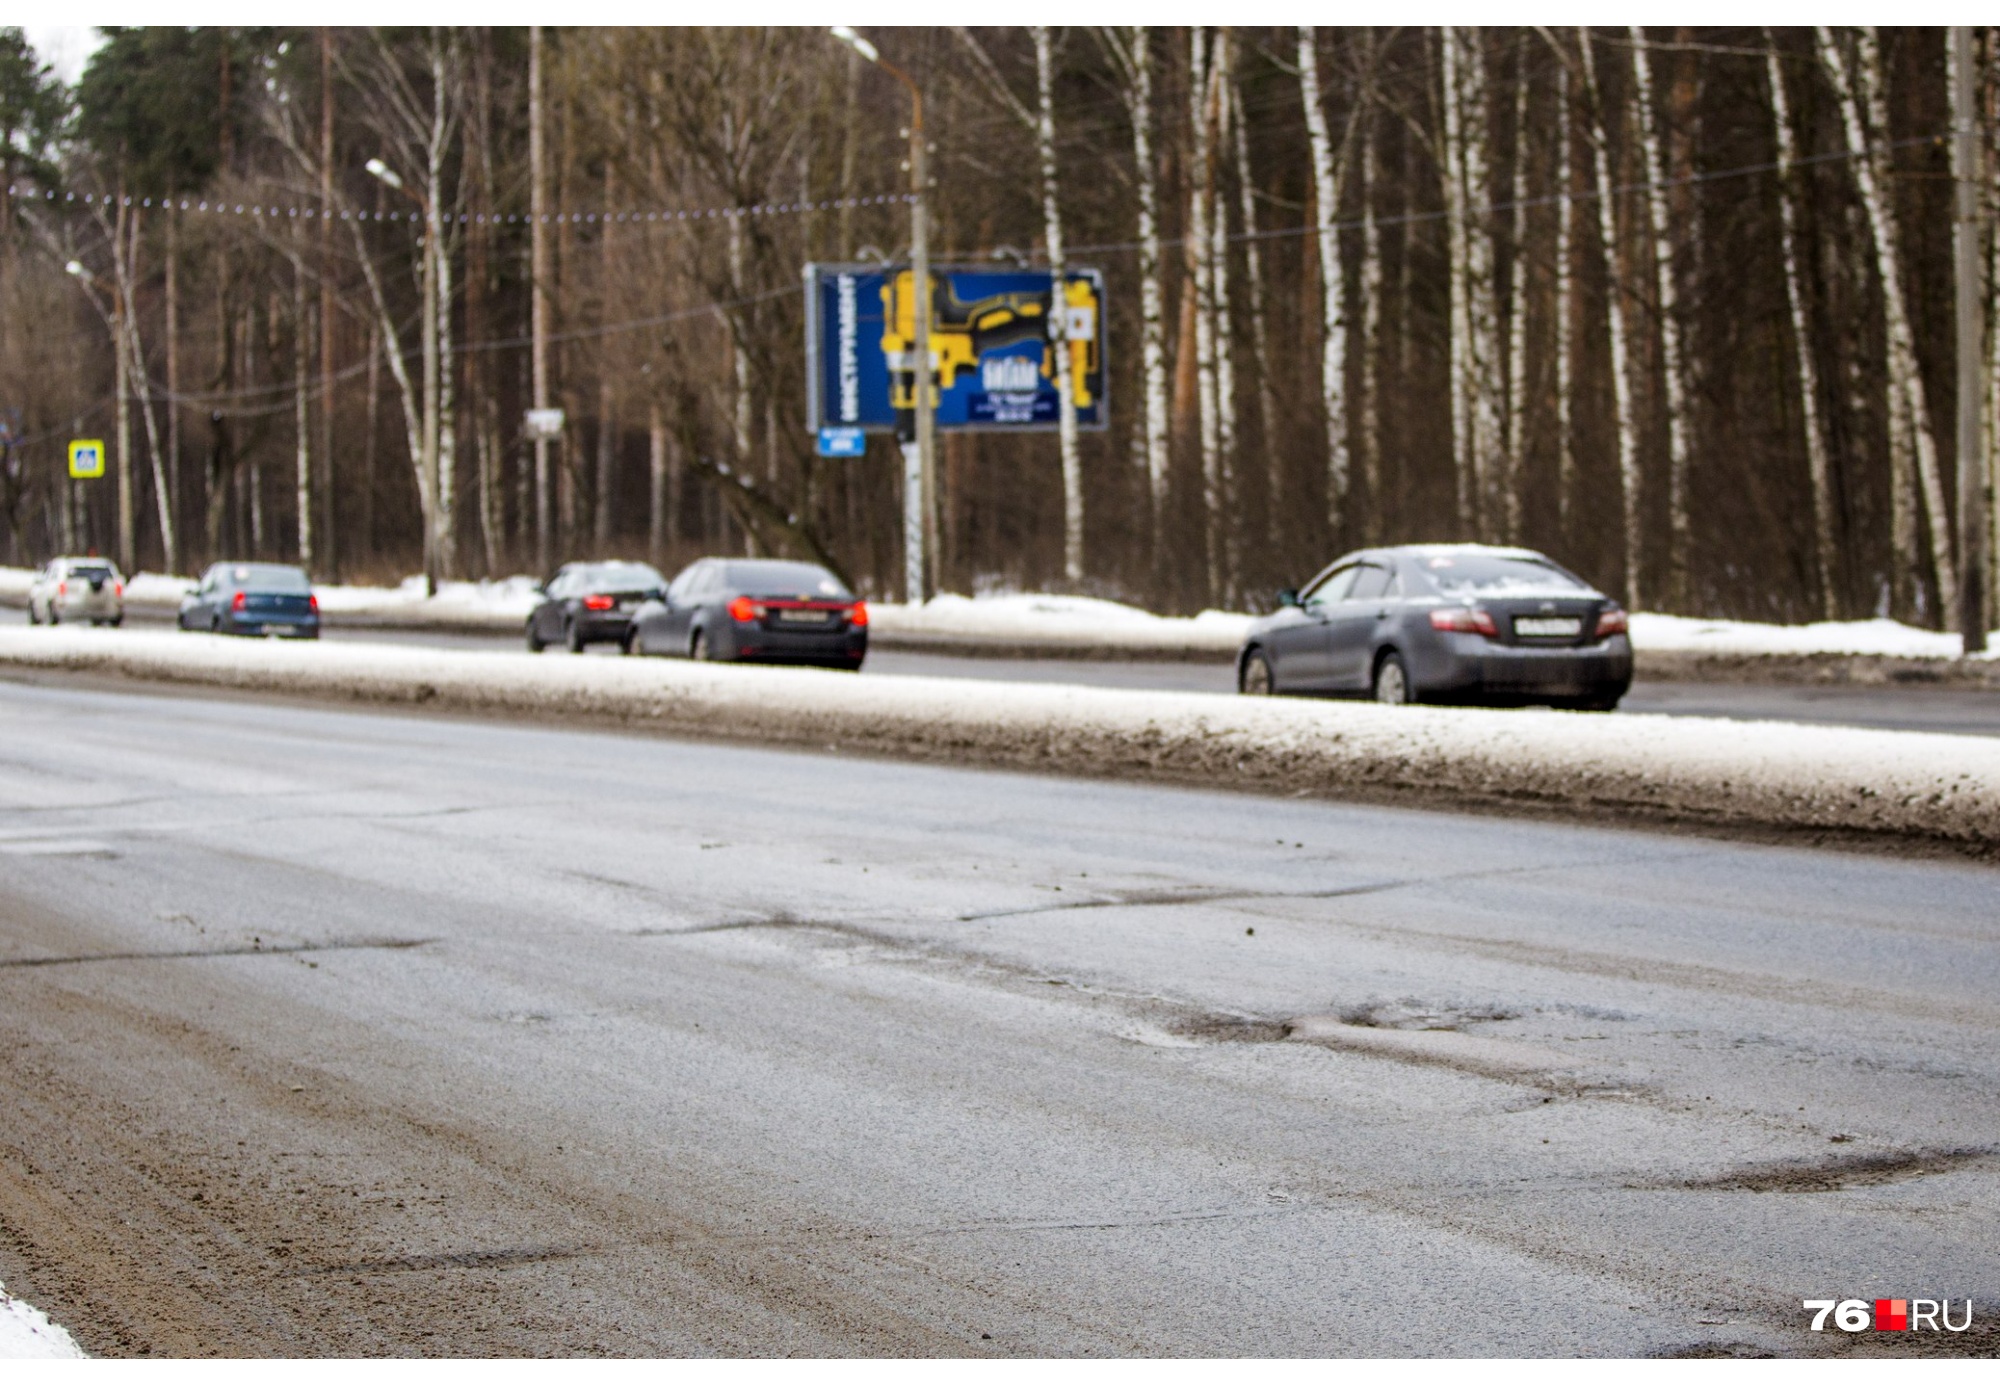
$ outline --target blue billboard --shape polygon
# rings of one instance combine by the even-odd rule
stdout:
[[[1053,430],[1058,424],[1057,368],[1068,368],[1079,427],[1101,429],[1107,425],[1102,274],[1090,268],[1067,271],[1061,309],[1067,340],[1050,339],[1052,276],[1045,272],[958,267],[933,267],[931,349],[936,427],[957,430]],[[914,405],[915,278],[909,268],[880,265],[812,265],[807,267],[807,336],[810,427],[892,432]]]

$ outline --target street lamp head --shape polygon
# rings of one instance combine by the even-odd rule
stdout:
[[[86,279],[90,277],[89,273],[78,260],[72,259],[65,266],[65,271],[70,275]]]
[[[379,158],[370,158],[364,166],[367,172],[393,188],[399,189],[403,187],[402,179]]]
[[[872,63],[879,61],[879,52],[873,44],[856,33],[854,29],[848,26],[832,26],[829,31],[834,38],[851,48],[866,60]]]

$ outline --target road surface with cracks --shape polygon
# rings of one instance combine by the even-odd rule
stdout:
[[[77,688],[0,683],[0,1279],[103,1354],[1619,1354],[1921,1349],[1991,1354],[2000,1250],[2000,874],[1990,868],[1527,822],[985,772],[547,728]],[[1802,1298],[1977,1297],[1974,1332],[1860,1339],[1807,1331]]]

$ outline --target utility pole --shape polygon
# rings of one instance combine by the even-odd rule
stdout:
[[[545,111],[542,27],[530,25],[531,296],[532,376],[533,406],[539,412],[548,410],[548,285],[553,273],[547,229]],[[548,437],[537,428],[534,440],[535,528],[539,573],[546,574],[553,566]]]
[[[921,89],[904,71],[882,59],[874,45],[845,26],[834,26],[829,33],[869,62],[891,74],[908,89],[912,103],[908,168],[911,175],[912,233],[911,265],[915,300],[911,366],[913,385],[913,437],[902,439],[904,466],[904,523],[906,560],[906,601],[916,606],[934,594],[937,538],[934,402],[930,331],[933,312],[929,251],[927,150]]]
[[[1953,171],[1955,182],[1954,240],[1956,292],[1958,534],[1960,582],[1958,620],[1965,656],[1985,651],[1988,623],[1987,513],[1991,503],[1982,426],[1985,361],[1980,205],[1983,178],[1976,118],[1972,30],[1964,25],[1949,29],[1953,124]]]

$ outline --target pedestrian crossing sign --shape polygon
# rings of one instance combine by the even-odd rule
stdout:
[[[100,440],[72,440],[68,447],[69,474],[73,479],[101,479],[104,474],[104,443]]]

